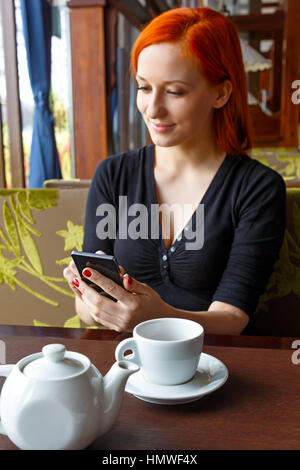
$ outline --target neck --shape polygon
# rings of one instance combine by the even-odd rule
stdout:
[[[194,171],[198,169],[209,169],[213,168],[221,162],[226,157],[226,152],[217,148],[213,145],[203,145],[198,147],[181,144],[181,145],[169,147],[162,147],[155,145],[155,167],[175,173],[182,171],[183,169],[190,169]]]

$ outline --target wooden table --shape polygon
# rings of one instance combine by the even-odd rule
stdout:
[[[126,393],[120,415],[113,428],[93,445],[93,449],[125,450],[190,449],[300,449],[300,365],[292,363],[292,355],[298,352],[291,345],[296,338],[285,338],[206,335],[203,351],[216,357],[226,364],[229,371],[228,381],[219,389],[195,402],[182,405],[156,405],[142,401]],[[60,328],[23,327],[0,326],[0,339],[6,342],[6,363],[15,363],[24,356],[40,351],[44,345],[53,342],[64,343],[68,349],[86,354],[104,375],[113,363],[116,345],[128,335],[106,330],[91,330]],[[17,449],[7,437],[0,435],[0,449]],[[1,379],[1,386],[5,379]]]

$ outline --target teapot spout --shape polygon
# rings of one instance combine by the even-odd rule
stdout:
[[[123,400],[125,386],[129,376],[139,370],[139,366],[129,361],[124,360],[122,361],[115,362],[103,379],[104,391],[104,416],[102,434],[106,433],[111,428],[118,417],[120,412]]]

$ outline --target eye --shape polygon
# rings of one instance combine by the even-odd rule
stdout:
[[[167,91],[167,93],[177,95],[182,95],[185,93],[181,92],[178,92],[170,91],[171,90]],[[138,92],[140,90],[148,90],[148,87],[137,87]]]
[[[181,92],[168,91],[169,94],[179,95],[183,95],[185,93]]]

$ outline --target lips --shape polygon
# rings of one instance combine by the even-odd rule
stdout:
[[[151,123],[151,125],[154,131],[162,133],[160,132],[166,132],[173,128],[176,125],[172,124],[174,125],[157,125],[153,123]]]
[[[169,127],[173,125],[171,124],[162,124],[150,123],[156,126],[157,127]]]

